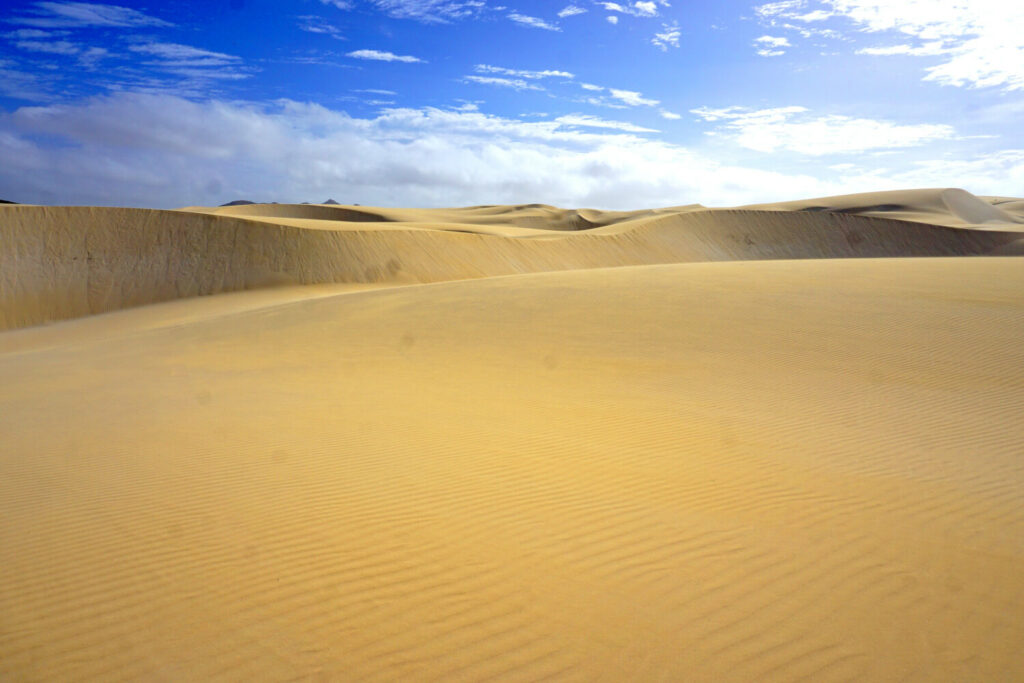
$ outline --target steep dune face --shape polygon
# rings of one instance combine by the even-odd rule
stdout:
[[[624,220],[626,215],[613,216],[615,223],[581,232],[508,227],[482,231],[481,209],[464,209],[466,223],[458,223],[459,210],[444,210],[451,223],[402,223],[374,209],[354,215],[353,209],[321,206],[251,205],[220,209],[213,213],[82,207],[5,206],[0,209],[0,329],[8,329],[186,297],[287,284],[348,283],[421,283],[523,273],[627,265],[728,260],[1012,254],[1024,232],[969,230],[830,212],[678,209]],[[406,210],[404,218],[430,219],[432,213]],[[221,214],[228,209],[233,212],[258,211],[252,219]],[[487,225],[499,225],[501,212],[491,208]],[[521,207],[505,207],[513,222]],[[564,211],[547,222],[566,220]]]

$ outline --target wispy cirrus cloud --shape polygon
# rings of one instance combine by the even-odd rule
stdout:
[[[643,97],[642,92],[606,87],[590,83],[580,82],[580,87],[584,90],[595,93],[608,93],[600,95],[588,97],[585,101],[593,105],[621,109],[625,109],[629,107],[650,106],[657,106],[661,101]]]
[[[628,122],[618,121],[612,121],[589,115],[577,114],[572,114],[558,117],[554,121],[564,126],[579,126],[623,131],[637,133],[654,133],[661,132],[656,129],[642,127]]]
[[[462,80],[484,85],[490,85],[518,90],[543,90],[544,88],[540,86],[522,79],[487,76],[468,75]]]
[[[703,107],[691,110],[700,120],[717,124],[715,129],[705,134],[729,140],[742,147],[760,152],[788,151],[810,156],[837,154],[852,154],[875,150],[896,149],[918,146],[940,140],[948,140],[956,137],[956,131],[952,126],[944,124],[899,124],[888,121],[836,115],[815,115],[801,105],[757,110],[740,107],[713,108]]]
[[[371,49],[361,49],[347,53],[348,57],[365,60],[381,61],[388,62],[417,63],[424,63],[424,60],[414,56],[406,55],[398,55],[388,51],[383,51]]]
[[[298,18],[298,28],[303,31],[310,33],[321,35],[325,35],[338,40],[346,40],[341,30],[326,21],[321,17],[314,15],[300,15]]]
[[[678,48],[681,35],[681,30],[678,23],[669,24],[663,24],[663,31],[655,33],[654,37],[651,39],[651,43],[663,51],[667,51],[669,46]]]
[[[49,39],[69,35],[71,31],[63,30],[54,31],[50,30],[46,31],[38,29],[17,29],[3,34],[3,37],[13,40],[26,40]]]
[[[66,40],[47,41],[21,40],[14,43],[19,49],[30,51],[61,55],[76,55],[82,50],[79,46]]]
[[[152,42],[128,46],[128,50],[149,58],[144,65],[181,77],[190,79],[195,83],[206,81],[218,81],[241,80],[251,77],[253,70],[244,68],[240,57],[183,44],[159,42]]]
[[[655,106],[659,104],[659,100],[644,98],[641,93],[634,91],[624,90],[609,88],[610,96],[628,106]]]
[[[6,19],[10,23],[41,28],[117,27],[121,28],[138,27],[171,27],[171,23],[137,10],[116,5],[75,2],[64,2],[45,1],[34,3],[30,8]]]
[[[570,4],[558,12],[558,18],[565,18],[586,13],[588,10],[585,8],[574,4]]]
[[[427,23],[443,23],[480,16],[488,8],[485,0],[370,0],[377,8],[395,18],[412,19]]]
[[[753,41],[759,55],[768,57],[775,56],[779,56],[785,54],[785,50],[779,48],[791,47],[790,41],[785,37],[778,37],[767,35],[762,35]]]
[[[612,12],[640,17],[655,17],[659,15],[659,6],[668,7],[669,3],[665,0],[654,0],[627,2],[610,2],[602,0],[597,0],[595,3],[607,11]]]
[[[507,15],[510,20],[518,24],[529,27],[558,32],[562,30],[559,26],[550,23],[540,18],[521,14],[517,12],[513,12]]]
[[[160,58],[168,65],[195,66],[217,66],[237,63],[241,61],[239,57],[182,44],[155,42],[131,46],[127,49],[135,52]]]
[[[95,68],[99,62],[111,56],[110,52],[106,48],[96,47],[91,47],[82,51],[79,55],[79,63],[83,66],[90,69]]]
[[[546,78],[559,78],[572,79],[576,76],[569,72],[558,70],[529,70],[513,69],[483,64],[479,64],[474,67],[475,71],[479,73],[499,74],[501,75],[534,80]]]
[[[764,22],[777,26],[786,26],[799,30],[800,26],[828,22],[832,30],[851,24],[863,33],[889,36],[888,44],[873,45],[858,49],[861,54],[879,56],[897,55],[938,58],[938,63],[926,67],[924,80],[957,87],[997,87],[1008,91],[1024,89],[1024,4],[999,0],[972,0],[968,2],[949,2],[945,0],[785,0],[759,5],[755,11]]]

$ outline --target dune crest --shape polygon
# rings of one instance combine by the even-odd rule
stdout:
[[[1009,202],[999,202],[997,197],[989,201],[957,188],[940,189],[901,190],[845,195],[815,199],[745,206],[741,208],[765,210],[835,212],[880,217],[954,227],[981,227],[990,229],[994,226],[1006,225],[1008,230],[1019,230],[1015,225],[1024,223],[1024,210]]]

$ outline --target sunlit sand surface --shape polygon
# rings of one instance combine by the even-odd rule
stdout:
[[[538,205],[439,210],[273,205],[161,210],[0,206],[0,371],[0,679],[9,680],[907,680],[1004,681],[1024,678],[1024,265],[1024,201],[922,189],[732,209],[691,206],[636,212],[569,211]]]

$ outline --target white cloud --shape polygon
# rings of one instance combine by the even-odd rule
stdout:
[[[122,93],[59,106],[23,108],[0,118],[0,182],[11,199],[27,202],[171,207],[193,204],[216,204],[236,198],[297,202],[344,192],[339,200],[372,205],[440,206],[524,202],[626,209],[700,202],[728,205],[839,193],[843,187],[807,174],[789,174],[721,163],[680,146],[613,129],[582,129],[555,121],[528,121],[439,109],[392,109],[370,118],[357,118],[316,105],[284,101],[270,104],[211,101],[197,102],[177,97]]]
[[[782,1],[763,4],[754,8],[756,14],[762,18],[769,19],[780,16],[789,17],[796,15],[798,11],[806,4],[806,0],[782,0]]]
[[[894,34],[901,39],[896,45],[872,46],[860,51],[865,54],[941,57],[940,63],[925,68],[925,80],[960,87],[999,87],[1005,90],[1024,90],[1024,3],[1001,0],[787,0],[758,6],[755,11],[763,20],[775,24],[780,21],[818,22],[829,19],[850,21],[864,32]]]
[[[491,73],[500,74],[507,76],[530,79],[534,80],[552,77],[571,79],[575,77],[573,73],[557,70],[526,70],[512,69],[483,64],[478,64],[473,69],[479,73]]]
[[[35,3],[27,12],[10,17],[6,20],[11,23],[44,28],[69,28],[95,26],[100,27],[170,27],[171,23],[145,14],[133,9],[112,5],[77,2],[61,2],[46,1]]]
[[[639,92],[610,88],[609,91],[613,98],[629,106],[655,106],[659,104],[658,100],[643,98]]]
[[[956,138],[955,130],[951,126],[943,124],[896,124],[886,121],[835,115],[811,115],[805,107],[791,106],[761,110],[752,110],[740,107],[714,109],[703,107],[690,111],[705,121],[719,124],[712,134],[728,139],[745,148],[762,152],[789,151],[811,156],[858,153],[874,150],[887,150],[919,146],[936,141]]]
[[[46,39],[66,35],[70,33],[69,31],[45,31],[37,29],[18,29],[4,34],[4,37],[15,40],[27,40]]]
[[[470,75],[464,77],[464,80],[486,85],[491,85],[510,88],[516,90],[543,90],[543,88],[537,85],[521,79],[513,79],[501,77],[494,77]]]
[[[392,109],[365,119],[311,104],[282,101],[266,104],[184,99],[174,96],[121,93],[112,96],[42,107],[26,107],[0,117],[0,183],[9,199],[33,203],[173,207],[194,204],[214,205],[234,199],[295,202],[329,196],[366,205],[440,206],[540,202],[569,207],[628,209],[701,202],[715,207],[905,187],[962,186],[977,194],[1015,195],[1024,184],[1024,150],[1009,150],[961,160],[927,160],[888,170],[872,161],[871,170],[802,165],[807,171],[792,173],[723,162],[685,147],[613,129],[584,130],[554,121],[521,121],[472,112],[431,109]],[[776,156],[763,163],[777,169]]]
[[[580,85],[583,89],[591,91],[603,91],[604,87],[588,83],[580,83]]]
[[[661,132],[656,129],[647,128],[626,122],[605,120],[594,116],[578,114],[559,116],[555,121],[560,124],[567,126],[580,126],[618,130],[629,132],[644,133],[652,133]]]
[[[392,96],[397,95],[397,92],[391,90],[379,89],[357,89],[352,91],[355,92],[380,95]]]
[[[656,16],[658,12],[655,2],[651,2],[634,2],[634,9],[639,16],[644,16],[651,17]]]
[[[310,33],[329,36],[335,39],[341,40],[345,39],[342,32],[339,28],[328,23],[321,17],[313,15],[303,15],[298,17],[299,21],[298,26],[300,30]]]
[[[417,57],[405,55],[399,55],[386,51],[382,51],[370,49],[362,49],[347,53],[347,56],[358,59],[380,61],[390,62],[419,63],[425,61]]]
[[[148,43],[129,47],[130,51],[151,55],[166,60],[168,64],[187,66],[204,66],[228,64],[240,61],[238,57],[222,53],[207,50],[191,46],[173,43]]]
[[[74,55],[80,53],[80,48],[76,45],[67,41],[17,41],[16,46],[23,50],[53,54],[68,55]]]
[[[659,2],[649,1],[636,1],[632,3],[624,3],[600,1],[595,3],[601,6],[607,11],[648,18],[658,16],[658,5],[667,6],[669,3],[664,0],[659,0]]]
[[[333,6],[340,10],[347,10],[352,9],[353,3],[349,0],[319,0],[323,4]]]
[[[108,49],[97,47],[91,47],[80,53],[79,58],[79,62],[83,67],[90,68],[94,68],[102,60],[110,56]]]
[[[935,42],[927,43],[916,47],[904,44],[885,47],[878,47],[864,48],[857,51],[858,54],[864,54],[880,56],[897,55],[922,56],[932,56],[945,53],[944,43],[940,40]]]
[[[612,15],[610,15],[606,17],[607,22],[612,23],[610,24],[615,25],[617,24],[619,20],[618,16]]]
[[[785,55],[785,51],[778,48],[785,47],[789,47],[792,45],[786,37],[775,37],[767,35],[763,35],[754,40],[754,45],[759,48],[756,53],[761,56],[770,57]]]
[[[587,12],[587,9],[574,4],[570,4],[558,12],[558,18],[564,18],[579,15]]]
[[[682,115],[663,109],[659,111],[659,114],[662,118],[670,120],[678,120],[682,118]]]
[[[155,42],[129,46],[130,51],[151,56],[152,60],[145,62],[145,64],[186,79],[196,84],[206,81],[242,80],[251,76],[251,71],[243,68],[239,57],[182,44]]]
[[[786,37],[776,37],[765,35],[755,39],[754,42],[757,44],[768,47],[789,47],[792,45]]]
[[[507,15],[509,19],[521,25],[552,31],[561,31],[562,29],[556,25],[551,24],[539,18],[525,15],[514,12]]]
[[[53,93],[55,89],[49,79],[37,70],[29,72],[10,67],[16,66],[11,61],[0,59],[0,93],[13,98],[37,102],[44,102],[56,99]]]
[[[482,0],[369,0],[379,9],[396,18],[412,19],[428,23],[444,23],[479,16],[486,8],[486,3]]]
[[[679,26],[677,23],[663,25],[663,31],[655,34],[651,41],[653,45],[658,47],[663,51],[667,51],[668,46],[679,47],[679,41],[681,34]]]

